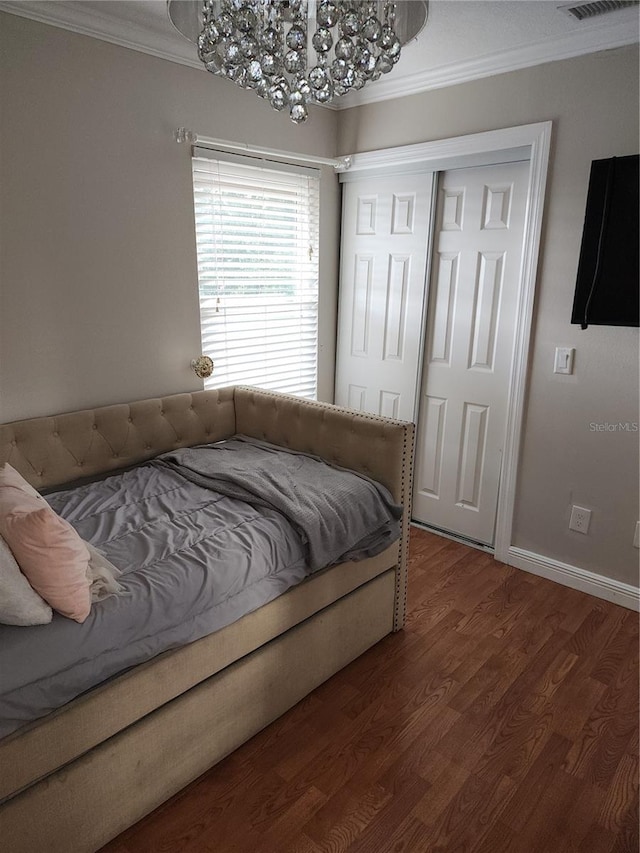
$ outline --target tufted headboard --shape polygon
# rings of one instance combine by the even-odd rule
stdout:
[[[233,434],[236,430],[233,387],[219,390],[188,393],[21,421],[0,425],[0,465],[8,462],[39,490],[127,467],[179,447],[215,441]]]
[[[407,465],[399,465],[399,454],[409,460],[412,451],[413,425],[326,404],[253,388],[238,386],[215,390],[181,394],[26,420],[0,425],[0,465],[9,462],[37,489],[44,489],[127,467],[176,448],[219,440],[237,432],[318,455],[333,463],[365,473],[386,485],[398,500],[406,499],[403,472]]]
[[[125,468],[176,448],[211,442],[239,433],[317,455],[333,463],[365,474],[384,484],[405,508],[396,577],[395,629],[402,627],[405,612],[408,535],[411,506],[414,425],[326,404],[253,388],[238,386],[223,389],[182,394],[21,421],[0,425],[0,465],[9,461],[36,489],[41,490]]]

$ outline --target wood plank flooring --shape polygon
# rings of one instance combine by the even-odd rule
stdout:
[[[103,848],[102,853],[433,853],[638,853],[638,614],[493,561],[489,555],[414,528],[411,537],[409,611],[406,630],[388,637],[163,806]]]

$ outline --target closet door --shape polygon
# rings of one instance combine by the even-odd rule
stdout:
[[[517,162],[449,171],[441,175],[437,209],[421,401],[417,440],[413,503],[414,519],[489,546],[493,545],[512,367],[516,313],[521,270],[529,162]]]
[[[414,421],[417,405],[417,388],[422,348],[427,262],[430,239],[434,175],[426,174],[363,178],[344,185],[336,379],[336,403],[367,412]]]

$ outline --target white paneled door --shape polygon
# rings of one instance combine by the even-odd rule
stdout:
[[[364,178],[344,185],[339,318],[336,381],[336,403],[363,411],[410,420],[415,418],[422,345],[426,268],[431,230],[431,214],[434,177],[430,172],[420,175]]]
[[[493,545],[513,352],[516,310],[521,270],[523,236],[529,162],[455,170],[442,173],[439,181],[426,340],[423,362],[413,503],[414,519],[487,545]]]

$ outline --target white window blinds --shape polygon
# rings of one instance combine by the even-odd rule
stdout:
[[[319,177],[318,171],[296,167],[247,164],[246,159],[215,159],[193,156],[193,175],[202,342],[202,352],[212,358],[216,367],[204,387],[213,388],[233,384],[248,384],[312,398],[316,398],[317,370]]]

